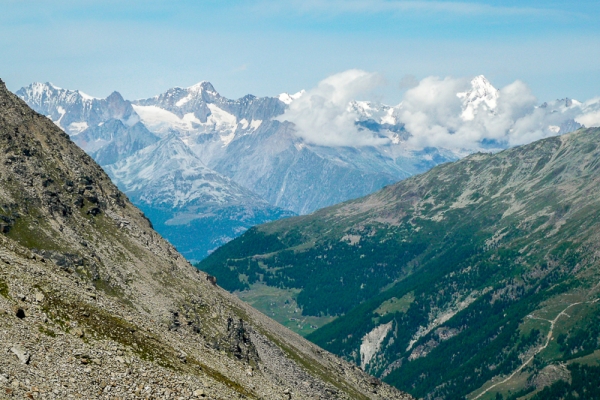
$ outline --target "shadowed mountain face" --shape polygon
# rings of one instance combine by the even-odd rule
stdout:
[[[299,326],[308,318],[337,317],[334,321],[307,335],[310,340],[358,365],[386,381],[421,398],[515,398],[530,393],[544,394],[567,390],[583,394],[587,390],[581,379],[582,374],[592,376],[595,370],[585,366],[599,361],[600,271],[597,254],[600,243],[600,129],[583,129],[570,134],[551,138],[495,154],[475,154],[388,187],[372,195],[320,210],[312,214],[256,227],[213,253],[198,266],[216,276],[227,289],[240,291],[240,297],[255,299],[257,291],[263,294],[258,304],[266,313],[271,311],[268,305],[285,297],[300,311],[293,315]]]
[[[117,119],[110,119],[99,125],[87,129],[78,135],[74,136],[73,140],[93,158],[100,165],[108,165],[113,164],[135,153],[140,150],[157,142],[160,138],[148,131],[144,125],[140,122],[130,126]]]
[[[344,399],[409,398],[278,325],[216,286],[214,279],[196,270],[168,243],[155,232],[146,218],[111,181],[100,167],[47,118],[32,111],[0,82],[0,324],[0,346],[8,351],[0,360],[0,385],[7,396],[63,399],[79,395],[88,398],[100,398],[117,393],[129,393],[137,398],[148,397],[165,398],[174,394],[185,397],[273,399],[326,397]]]
[[[200,260],[221,245],[238,236],[251,226],[280,218],[295,215],[291,212],[273,207],[254,193],[231,180],[206,167],[190,149],[174,133],[153,145],[147,147],[133,155],[105,168],[115,183],[127,193],[133,203],[139,206],[152,222],[155,229],[163,235],[189,260]]]

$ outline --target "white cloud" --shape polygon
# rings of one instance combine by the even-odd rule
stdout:
[[[404,145],[414,149],[429,147],[445,148],[464,154],[480,150],[495,150],[527,143],[576,128],[578,123],[587,126],[600,126],[600,99],[594,99],[582,104],[576,101],[558,100],[548,105],[538,106],[538,101],[526,84],[520,81],[516,81],[498,90],[481,75],[475,79],[427,77],[405,92],[401,103],[391,109],[387,106],[385,116],[402,124],[409,135]],[[295,123],[297,135],[308,143],[326,146],[346,146],[387,145],[399,141],[390,132],[386,138],[384,131],[377,134],[357,126],[356,121],[362,118],[380,118],[367,114],[359,115],[358,107],[349,107],[350,102],[368,94],[383,81],[380,75],[358,70],[350,70],[332,76],[320,82],[317,87],[306,92],[290,103],[289,108],[279,119]]]
[[[359,70],[349,70],[331,76],[321,81],[316,88],[307,91],[291,103],[286,111],[278,120],[286,120],[295,123],[297,135],[309,143],[326,146],[358,146],[382,144],[389,140],[376,137],[373,133],[367,130],[360,130],[355,123],[358,117],[355,111],[348,108],[349,103],[359,96],[367,94],[384,81],[380,75]]]
[[[586,113],[575,118],[575,121],[587,127],[600,127],[600,110],[595,110]],[[592,104],[596,103],[596,104],[600,103],[600,97],[587,102]]]
[[[498,149],[527,143],[556,134],[556,128],[569,120],[574,118],[577,112],[582,112],[579,108],[554,112],[536,106],[537,100],[525,83],[516,81],[499,90],[495,107],[490,108],[488,103],[482,102],[470,104],[475,112],[470,119],[461,118],[463,111],[470,105],[464,102],[465,96],[460,97],[456,94],[472,89],[471,83],[465,79],[428,77],[422,80],[417,87],[407,91],[398,111],[399,121],[405,124],[406,130],[412,135],[407,142],[415,148],[432,147],[440,147],[465,152],[477,151],[489,147]]]
[[[415,87],[407,91],[398,110],[398,120],[405,124],[405,129],[413,135],[410,140],[411,144],[417,147],[436,146],[448,147],[454,140],[451,133],[457,130],[463,122],[461,118],[462,106],[461,100],[457,97],[457,93],[467,90],[469,81],[465,79],[455,79],[449,78],[441,79],[437,77],[429,77],[424,79]]]

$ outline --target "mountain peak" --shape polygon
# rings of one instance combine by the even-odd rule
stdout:
[[[202,81],[198,83],[187,88],[189,92],[190,91],[198,92],[202,92],[202,91],[214,94],[218,94],[217,93],[215,89],[211,83],[207,81]]]
[[[474,90],[486,92],[494,92],[498,90],[489,82],[489,80],[483,75],[479,75],[477,76],[471,80],[471,84]]]
[[[178,159],[185,159],[186,161],[199,164],[206,168],[195,153],[184,143],[177,132],[171,131],[167,136],[153,145],[146,148],[140,151],[153,154],[152,158],[168,163]]]
[[[57,90],[63,90],[63,88],[57,86],[50,82],[40,83],[42,82],[33,82],[30,86],[30,87],[34,87],[49,88]]]
[[[303,90],[300,91],[294,94],[289,95],[291,94],[285,92],[280,94],[278,97],[279,100],[288,105],[292,103],[295,100],[301,97],[305,92],[304,88]]]
[[[499,90],[494,87],[485,77],[484,75],[479,75],[471,80],[471,89],[466,92],[457,93],[457,97],[463,100],[463,111],[461,115],[462,119],[466,121],[473,120],[479,108],[482,108],[487,111],[492,112],[496,107],[499,96]]]
[[[118,103],[125,102],[125,100],[118,91],[113,91],[106,99],[106,101],[110,103],[115,102],[120,102]],[[83,95],[84,94],[80,91],[78,91],[79,93]]]

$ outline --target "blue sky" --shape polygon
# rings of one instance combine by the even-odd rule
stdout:
[[[433,75],[463,77],[485,74],[497,88],[519,79],[527,83],[540,101],[569,97],[585,100],[600,94],[600,1],[413,1],[367,0],[328,1],[270,1],[160,1],[156,0],[102,1],[72,0],[0,0],[0,76],[12,90],[36,81],[50,81],[59,86],[81,90],[101,98],[116,89],[129,99],[153,96],[173,86],[188,86],[202,80],[210,80],[221,94],[234,99],[248,93],[263,96],[310,88],[329,75],[353,68],[380,73],[387,83],[370,97],[390,103],[399,101],[407,82]]]

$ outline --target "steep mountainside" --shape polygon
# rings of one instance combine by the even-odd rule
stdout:
[[[360,398],[400,399],[408,397],[283,328],[218,287],[213,278],[196,270],[152,229],[148,221],[111,182],[101,168],[48,119],[34,112],[0,83],[0,227],[0,347],[4,350],[0,362],[1,397],[62,399],[69,398],[172,398],[253,399]]]
[[[152,222],[154,227],[178,249],[189,260],[199,260],[205,258],[214,249],[232,239],[252,226],[295,214],[272,206],[252,192],[229,179],[207,168],[176,134],[171,134],[154,145],[147,147],[131,156],[104,168],[116,184],[128,194],[132,202],[142,209]],[[211,240],[200,239],[206,237]]]
[[[86,151],[100,165],[110,165],[139,151],[157,142],[160,138],[152,133],[140,122],[130,126],[117,119],[110,119],[100,124],[90,127],[72,138],[76,144]]]
[[[585,129],[494,154],[479,153],[392,185],[370,196],[324,209],[310,215],[258,226],[215,252],[198,266],[216,276],[223,285],[246,299],[248,287],[263,294],[255,304],[270,313],[269,303],[295,304],[294,322],[300,324],[310,316],[331,316],[339,318],[308,335],[309,339],[418,397],[451,399],[467,397],[471,399],[514,398],[540,392],[546,385],[553,394],[570,389],[586,398],[583,376],[595,376],[593,367],[600,359],[600,283],[599,251],[600,245],[600,129]],[[591,378],[585,385],[599,384]]]

